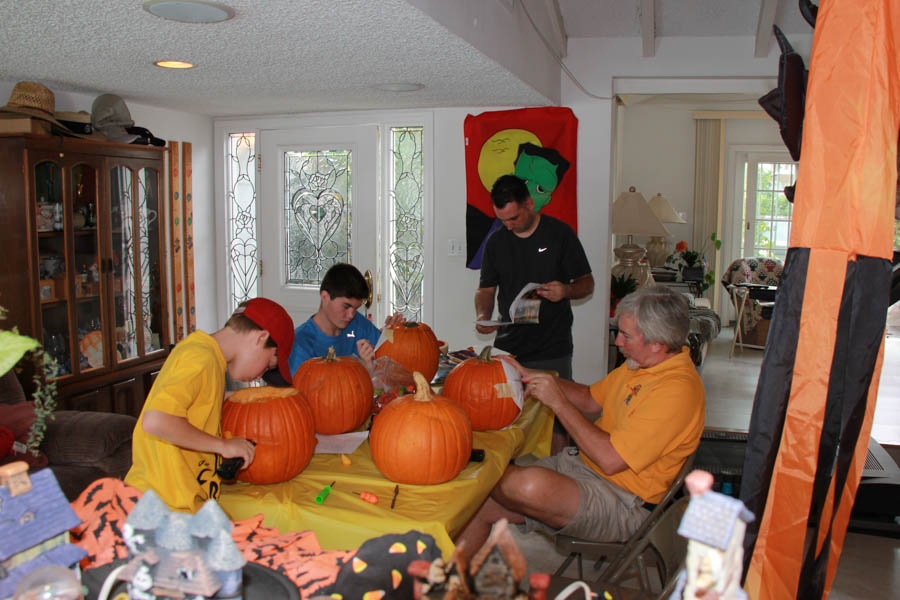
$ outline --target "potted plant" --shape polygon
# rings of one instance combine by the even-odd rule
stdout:
[[[680,271],[682,280],[700,283],[702,292],[706,290],[716,281],[714,271],[710,268],[705,255],[708,242],[699,250],[690,250],[686,241],[682,240],[676,244],[675,251],[667,260],[667,265],[671,265]],[[721,242],[713,231],[709,239],[717,252],[721,247]]]
[[[615,313],[615,308],[622,298],[633,292],[637,289],[637,281],[628,274],[614,275],[611,277],[610,300],[610,318],[614,317]]]

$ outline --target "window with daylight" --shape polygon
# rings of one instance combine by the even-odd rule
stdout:
[[[318,286],[327,269],[339,262],[351,262],[351,229],[352,151],[344,149],[336,150],[293,151],[284,153],[284,205],[285,283]]]
[[[226,189],[226,209],[228,256],[228,310],[229,314],[243,301],[256,297],[259,292],[259,263],[257,239],[257,166],[256,137],[254,133],[233,133],[228,135],[225,165]]]
[[[390,313],[399,312],[409,321],[419,321],[422,317],[424,278],[424,238],[425,234],[424,205],[424,175],[425,167],[422,149],[423,127],[392,127],[390,139],[390,202],[389,211],[390,251],[389,255],[390,279]]]
[[[788,200],[784,193],[784,188],[795,183],[797,174],[797,164],[788,159],[782,160],[767,157],[755,156],[750,154],[745,163],[743,182],[743,213],[744,227],[741,248],[741,257],[770,257],[785,260],[790,241],[791,222],[793,205]]]

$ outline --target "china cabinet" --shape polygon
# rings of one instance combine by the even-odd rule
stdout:
[[[57,383],[61,408],[77,410],[103,410],[137,415],[170,346],[163,208],[163,149],[44,136],[8,135],[0,138],[0,303],[10,311],[4,327],[17,325],[20,331],[39,339],[58,363]]]

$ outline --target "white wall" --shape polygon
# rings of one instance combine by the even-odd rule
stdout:
[[[193,204],[194,208],[193,237],[195,268],[195,294],[197,310],[197,327],[211,332],[219,327],[214,310],[217,286],[215,271],[216,258],[213,254],[215,234],[213,217],[212,180],[213,175],[212,148],[212,118],[201,114],[167,110],[125,100],[136,126],[146,127],[157,137],[167,140],[192,143]],[[96,95],[64,92],[54,93],[56,111],[91,111],[91,106]],[[16,82],[0,81],[0,99],[8,99]]]

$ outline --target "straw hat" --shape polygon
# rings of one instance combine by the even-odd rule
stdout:
[[[0,108],[1,112],[24,114],[52,123],[65,131],[69,130],[54,117],[55,99],[53,92],[41,84],[29,81],[23,81],[15,84],[7,104]]]

